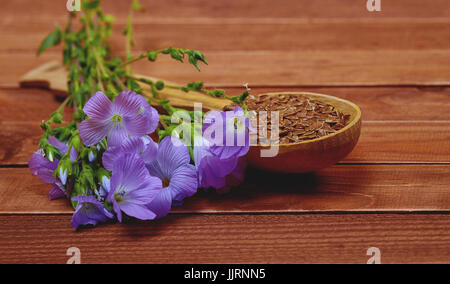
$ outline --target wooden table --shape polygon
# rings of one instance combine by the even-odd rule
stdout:
[[[136,50],[159,49],[170,45],[203,50],[211,64],[198,74],[190,66],[178,65],[166,58],[152,64],[136,64],[134,71],[180,82],[204,80],[208,86],[224,88],[233,94],[240,93],[242,83],[249,83],[255,93],[270,91],[309,91],[325,93],[352,100],[362,107],[364,123],[361,140],[353,153],[338,165],[314,174],[302,175],[283,175],[263,173],[250,169],[245,183],[228,195],[201,193],[162,221],[113,224],[75,232],[70,224],[72,210],[65,201],[48,201],[48,187],[27,170],[27,161],[36,148],[41,134],[39,123],[58,107],[59,103],[50,91],[35,89],[20,89],[18,79],[30,69],[48,61],[62,58],[58,47],[36,58],[36,50],[40,42],[57,21],[63,26],[66,16],[64,1],[5,0],[0,11],[0,200],[0,263],[66,263],[68,247],[79,247],[83,263],[113,262],[181,263],[366,263],[369,258],[366,254],[368,247],[380,248],[382,263],[425,263],[450,262],[450,80],[450,6],[447,0],[408,0],[382,1],[382,12],[368,13],[365,1],[289,0],[278,1],[264,0],[140,0],[149,12],[136,18]],[[116,33],[123,29],[129,1],[105,1],[105,10],[117,16]],[[113,49],[123,51],[123,37],[113,37]]]

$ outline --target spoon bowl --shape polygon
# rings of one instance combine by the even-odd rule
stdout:
[[[253,167],[270,171],[288,173],[303,173],[312,172],[332,166],[342,160],[352,152],[359,139],[361,131],[361,110],[357,105],[349,101],[327,95],[305,92],[278,92],[276,93],[268,93],[263,95],[277,95],[281,94],[302,96],[321,101],[334,107],[341,112],[350,115],[350,119],[348,125],[335,133],[315,139],[296,143],[284,144],[280,144],[277,155],[269,158],[261,156],[261,151],[269,149],[271,147],[263,146],[257,146],[251,147],[248,156],[249,164]]]

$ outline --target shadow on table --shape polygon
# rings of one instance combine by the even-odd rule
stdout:
[[[249,168],[244,183],[226,194],[218,194],[213,190],[201,190],[193,197],[186,199],[182,206],[173,208],[170,215],[162,219],[147,222],[143,221],[131,220],[123,225],[123,233],[138,239],[142,237],[156,237],[165,233],[175,224],[185,218],[210,218],[213,223],[215,219],[214,214],[244,214],[285,212],[319,212],[342,211],[354,208],[362,208],[369,207],[373,200],[370,195],[361,194],[370,182],[371,171],[357,166],[345,167],[337,166],[316,173],[300,174],[284,174],[262,171]]]

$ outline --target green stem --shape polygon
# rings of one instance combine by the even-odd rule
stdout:
[[[124,62],[121,66],[122,67],[126,66],[138,61],[147,57],[147,55],[145,54],[141,54],[141,55],[135,58],[127,59],[129,61]]]
[[[126,33],[126,59],[127,61],[131,59],[132,58],[131,49],[133,38],[132,22],[133,16],[133,9],[131,6],[127,22]],[[126,67],[126,74],[131,74],[131,70],[129,64],[127,64]]]
[[[68,103],[72,98],[72,95],[69,95],[63,102],[57,110],[56,112],[57,112],[61,113]]]

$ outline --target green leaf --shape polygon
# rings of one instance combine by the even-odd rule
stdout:
[[[56,27],[55,30],[50,33],[43,41],[37,53],[39,55],[44,51],[50,47],[58,45],[61,41],[62,37],[62,33],[59,27]]]
[[[180,54],[176,49],[172,49],[170,53],[171,57],[174,59],[183,63],[183,57],[184,59],[183,55]]]

